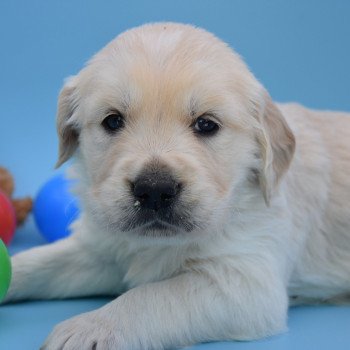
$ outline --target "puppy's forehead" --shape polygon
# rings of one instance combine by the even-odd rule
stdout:
[[[203,63],[216,62],[220,59],[225,59],[225,56],[231,60],[236,58],[237,64],[243,65],[238,56],[223,42],[212,34],[204,30],[187,25],[176,24],[171,23],[146,25],[132,29],[121,34],[112,41],[95,56],[95,60],[113,57],[118,60],[132,62],[138,62],[142,61],[150,66],[155,66],[158,68],[164,68],[177,62],[185,65],[194,62],[202,61]]]
[[[109,105],[113,108],[135,108],[149,102],[148,108],[155,107],[169,108],[173,107],[177,109],[179,113],[187,113],[197,109],[204,109],[216,104],[220,105],[228,97],[228,93],[237,97],[236,103],[238,107],[240,97],[246,97],[249,89],[252,84],[250,73],[240,58],[224,43],[213,35],[203,30],[191,26],[168,23],[143,26],[127,31],[116,38],[103,49],[92,59],[82,75],[86,92],[94,97],[94,105],[102,104]],[[182,100],[183,111],[179,111],[179,100]],[[163,102],[166,106],[160,106]]]

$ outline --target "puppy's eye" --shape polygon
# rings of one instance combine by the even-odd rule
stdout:
[[[202,116],[197,118],[195,124],[194,123],[194,128],[195,132],[196,132],[203,135],[212,135],[216,133],[219,128],[219,125],[210,119]]]
[[[102,124],[103,128],[109,133],[114,133],[118,131],[120,129],[124,127],[124,117],[118,112],[117,112],[107,116],[103,121]]]

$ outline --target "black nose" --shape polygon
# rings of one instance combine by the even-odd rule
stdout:
[[[161,209],[167,208],[172,205],[176,198],[179,192],[180,188],[180,184],[175,181],[171,176],[162,176],[160,177],[156,175],[147,175],[139,178],[134,182],[132,187],[133,193],[138,202],[141,208],[145,208],[157,211]]]

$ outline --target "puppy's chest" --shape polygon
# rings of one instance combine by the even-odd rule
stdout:
[[[118,268],[122,275],[122,289],[127,290],[142,284],[164,280],[180,273],[186,258],[184,254],[173,248],[167,247],[145,247],[136,249],[122,243],[117,249],[116,259]]]

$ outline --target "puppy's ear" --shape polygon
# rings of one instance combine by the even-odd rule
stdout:
[[[77,78],[73,76],[73,77],[68,78],[66,82],[59,95],[58,104],[57,118],[56,123],[59,140],[59,155],[58,160],[56,164],[56,168],[57,168],[69,159],[74,153],[78,145],[78,136],[79,136],[77,127],[75,125],[73,116],[78,104],[78,98],[76,82]]]
[[[269,204],[271,196],[283,175],[288,169],[292,159],[295,149],[295,139],[293,134],[281,112],[271,99],[268,93],[264,90],[262,106],[260,106],[258,114],[259,127],[257,139],[261,149],[263,167],[260,172],[259,181],[264,197],[266,203]]]

